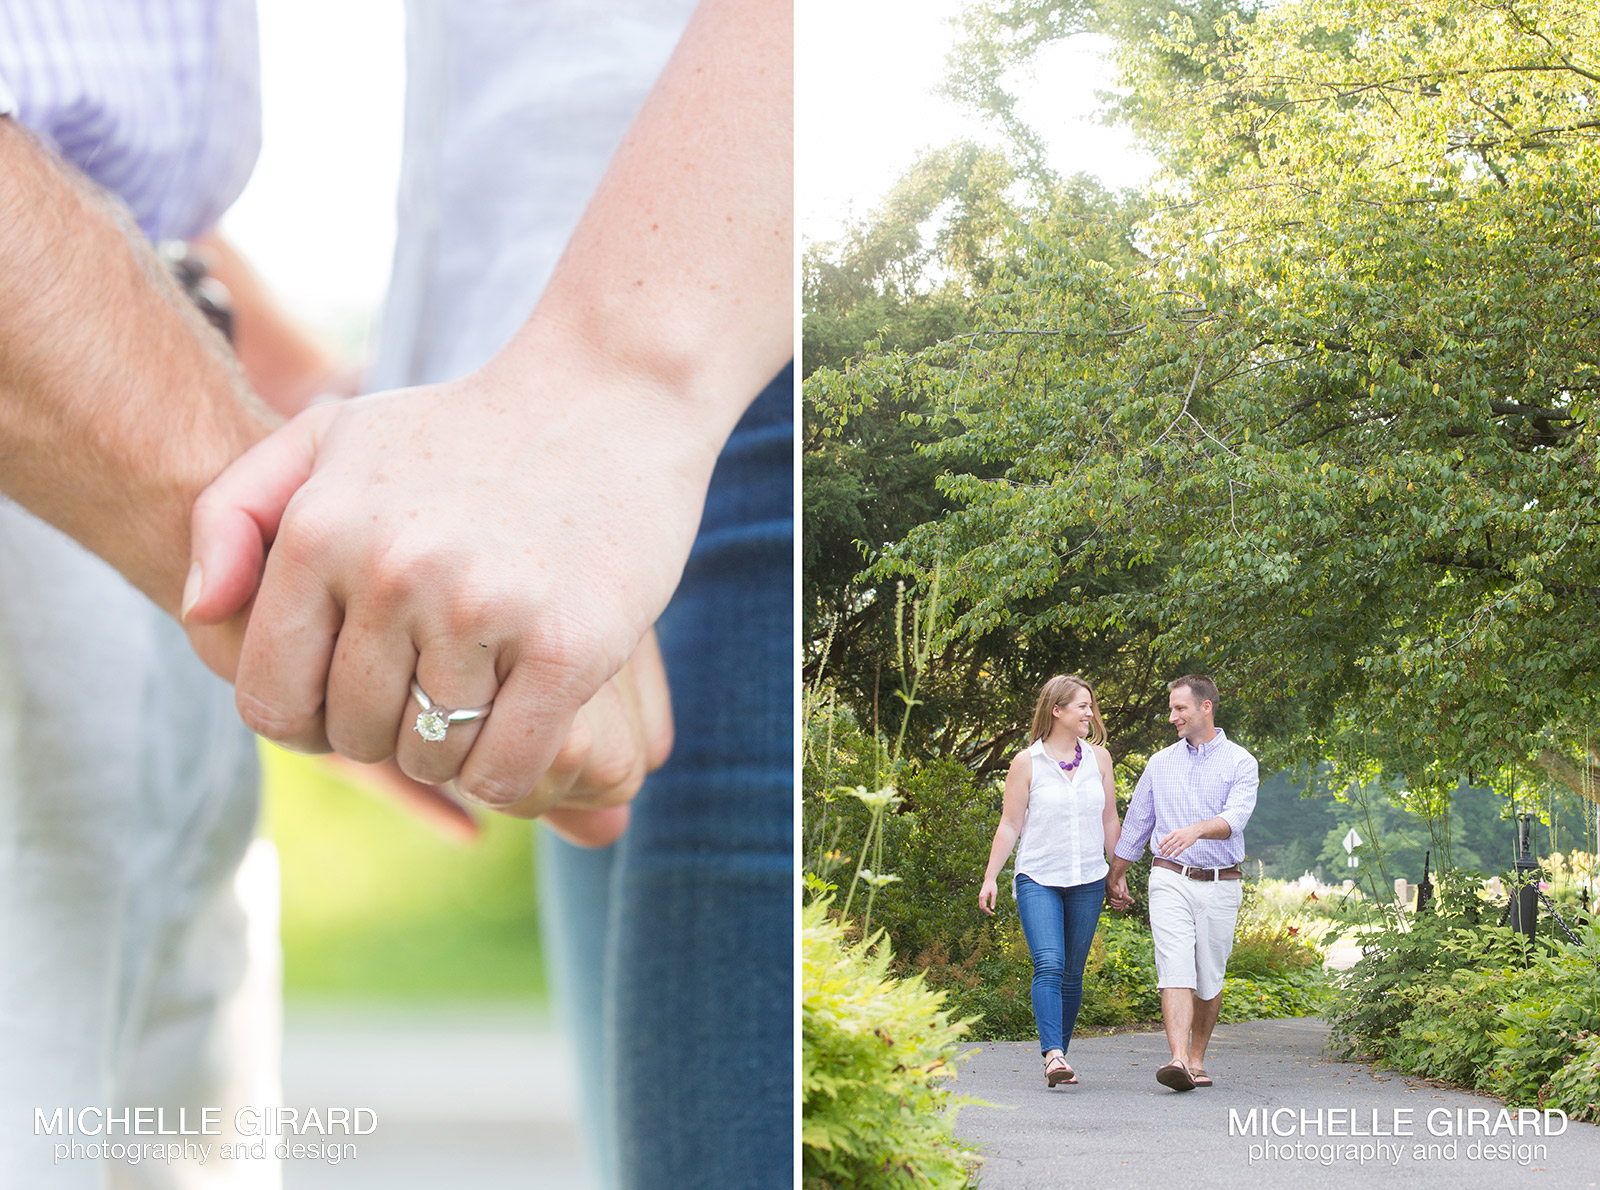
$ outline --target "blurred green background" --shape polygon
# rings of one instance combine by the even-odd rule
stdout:
[[[495,814],[483,814],[480,840],[466,845],[447,841],[406,812],[311,759],[263,745],[263,831],[277,844],[282,874],[282,934],[287,1002],[483,1002],[543,1009],[546,993],[534,891],[531,823]]]

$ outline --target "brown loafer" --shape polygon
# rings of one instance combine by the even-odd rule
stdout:
[[[1160,1084],[1178,1092],[1188,1091],[1195,1088],[1196,1082],[1186,1067],[1180,1062],[1175,1061],[1161,1067],[1156,1071],[1156,1079]]]

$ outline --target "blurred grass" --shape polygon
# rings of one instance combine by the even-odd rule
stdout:
[[[482,1001],[543,1008],[547,998],[534,895],[531,824],[492,814],[483,815],[484,832],[476,844],[448,843],[404,812],[308,758],[263,745],[263,830],[277,845],[282,873],[282,925],[286,1000],[307,1002],[352,1001],[397,1003]]]

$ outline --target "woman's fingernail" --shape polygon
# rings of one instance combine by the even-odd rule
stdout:
[[[201,565],[199,561],[194,561],[189,569],[183,591],[180,615],[180,621],[186,621],[191,610],[200,597],[203,589],[203,574]]]

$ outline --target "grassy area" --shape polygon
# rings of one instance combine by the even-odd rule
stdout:
[[[264,831],[277,843],[282,868],[285,995],[292,1000],[433,1001],[492,1001],[542,1007],[546,995],[537,924],[529,823],[485,814],[483,837],[471,846],[447,842],[403,812],[310,759],[264,746]]]

